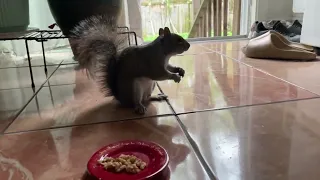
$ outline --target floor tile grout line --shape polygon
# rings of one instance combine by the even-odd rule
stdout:
[[[211,51],[207,51],[205,52],[196,53],[184,54],[180,54],[174,56],[176,57],[189,56],[202,55],[213,53]]]
[[[206,49],[211,51],[212,52],[217,53],[227,58],[229,58],[241,64],[252,68],[258,71],[270,76],[287,83],[292,85],[309,92],[318,96],[320,96],[320,94],[318,94],[307,89],[295,84],[291,82],[276,76],[271,74],[268,72],[261,69],[259,69],[253,66],[246,63],[235,58],[229,56],[219,51],[210,49],[205,46],[201,45],[203,48],[207,48]]]
[[[3,135],[17,134],[24,133],[28,133],[40,131],[51,130],[69,128],[78,127],[96,125],[103,124],[116,123],[120,123],[130,121],[135,121],[144,120],[150,118],[156,118],[163,117],[176,116],[173,114],[160,114],[162,115],[147,116],[130,118],[117,120],[111,121],[104,121],[92,123],[77,124],[73,125],[58,126],[45,128],[33,129],[20,131],[8,132],[4,132]]]
[[[23,111],[37,95],[40,91],[44,85],[44,83],[45,85],[48,81],[57,70],[60,66],[60,65],[63,61],[57,66],[57,67],[50,75],[40,86],[37,90],[28,101],[17,113],[12,119],[12,121],[4,128],[0,134],[4,134],[4,133],[13,123],[19,116]]]
[[[0,69],[12,69],[25,68],[29,68],[29,66],[19,66],[15,67],[11,66],[13,67],[0,67]],[[34,67],[38,68],[39,67],[44,67],[44,65],[32,65],[31,67],[33,68]],[[57,66],[60,64],[53,64],[51,65],[47,65],[47,67]]]
[[[253,107],[258,106],[273,105],[287,103],[302,101],[304,101],[320,99],[320,96],[316,96],[318,97],[303,98],[301,99],[295,99],[280,101],[270,102],[266,103],[252,104],[236,106],[231,106],[219,108],[215,108],[200,110],[189,111],[178,113],[175,114],[177,115],[183,115],[196,113],[201,112],[218,111],[232,109],[240,108]]]
[[[32,87],[30,87],[30,84],[29,86],[25,86],[13,88],[1,89],[0,90],[1,91],[8,91],[12,90],[25,89],[32,89]]]
[[[29,88],[29,89],[33,87],[27,86],[21,86],[23,87],[10,88],[4,89],[0,89],[0,91],[7,91],[21,89],[25,89]],[[66,83],[64,84],[50,84],[51,87],[61,86],[74,85],[77,83]],[[49,85],[44,84],[44,87],[49,87]],[[48,80],[47,82],[49,82]]]
[[[29,66],[19,66],[13,67],[15,66],[11,66],[7,67],[0,67],[0,69],[12,69],[25,68],[29,68]],[[51,67],[61,65],[75,65],[79,63],[73,62],[72,63],[68,63],[64,64],[65,63],[59,64],[50,64],[46,65],[47,66],[47,67]],[[44,67],[45,65],[35,65],[30,66],[33,67],[38,67],[36,68],[40,67]],[[62,61],[64,61],[63,59]]]
[[[72,85],[76,85],[76,83],[66,83],[64,84],[50,84],[51,87],[64,86]],[[44,87],[50,87],[48,85],[44,85]],[[1,91],[1,90],[0,89],[0,91]]]
[[[190,144],[193,149],[194,152],[198,158],[198,159],[202,165],[210,179],[214,180],[218,180],[212,169],[210,167],[203,156],[197,144],[193,139],[189,133],[186,126],[183,123],[176,112],[175,111],[173,107],[168,99],[166,99],[166,102],[174,114],[178,123],[180,127]],[[158,88],[163,95],[164,93],[159,84],[157,83]]]

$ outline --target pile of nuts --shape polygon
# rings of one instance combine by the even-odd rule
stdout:
[[[103,165],[106,170],[110,170],[117,173],[124,172],[134,174],[138,173],[146,167],[146,163],[144,162],[140,159],[135,156],[131,155],[125,155],[121,154],[118,158],[106,157],[105,157],[102,159],[98,160],[98,163],[102,165]]]

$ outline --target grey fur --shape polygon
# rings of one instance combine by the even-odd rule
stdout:
[[[115,54],[121,49],[126,48],[126,36],[117,36],[118,31],[116,25],[116,20],[117,19],[103,16],[94,16],[80,22],[71,32],[72,44],[75,48],[75,58],[79,63],[80,67],[87,69],[90,76],[94,78],[100,67],[99,63],[103,63],[107,60],[106,54]]]
[[[190,44],[180,36],[170,32],[169,28],[160,29],[158,38],[146,45],[140,46],[124,47],[125,43],[122,38],[127,36],[118,35],[113,25],[114,21],[102,16],[98,17],[93,17],[80,23],[75,29],[77,40],[77,48],[79,55],[77,56],[78,62],[88,69],[91,74],[99,76],[102,87],[114,96],[122,105],[126,106],[133,107],[137,113],[142,114],[146,113],[146,105],[153,100],[162,100],[167,97],[162,95],[153,98],[151,95],[155,87],[155,81],[169,80],[173,80],[178,84],[184,75],[184,70],[179,67],[175,67],[169,64],[169,60],[172,56],[183,53],[189,49]]]

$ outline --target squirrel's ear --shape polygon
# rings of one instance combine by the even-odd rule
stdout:
[[[168,35],[171,34],[171,33],[168,27],[165,27],[164,30],[164,35]]]
[[[161,28],[159,30],[159,36],[164,36],[164,30],[165,29]]]

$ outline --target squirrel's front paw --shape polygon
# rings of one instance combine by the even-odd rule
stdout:
[[[144,115],[146,112],[146,107],[145,107],[142,105],[138,105],[135,107],[135,111],[137,114]]]
[[[173,75],[172,79],[177,83],[179,83],[181,80],[181,76],[177,74],[173,74]]]
[[[185,73],[185,70],[184,69],[179,67],[178,70],[178,74],[182,77],[184,77]]]

